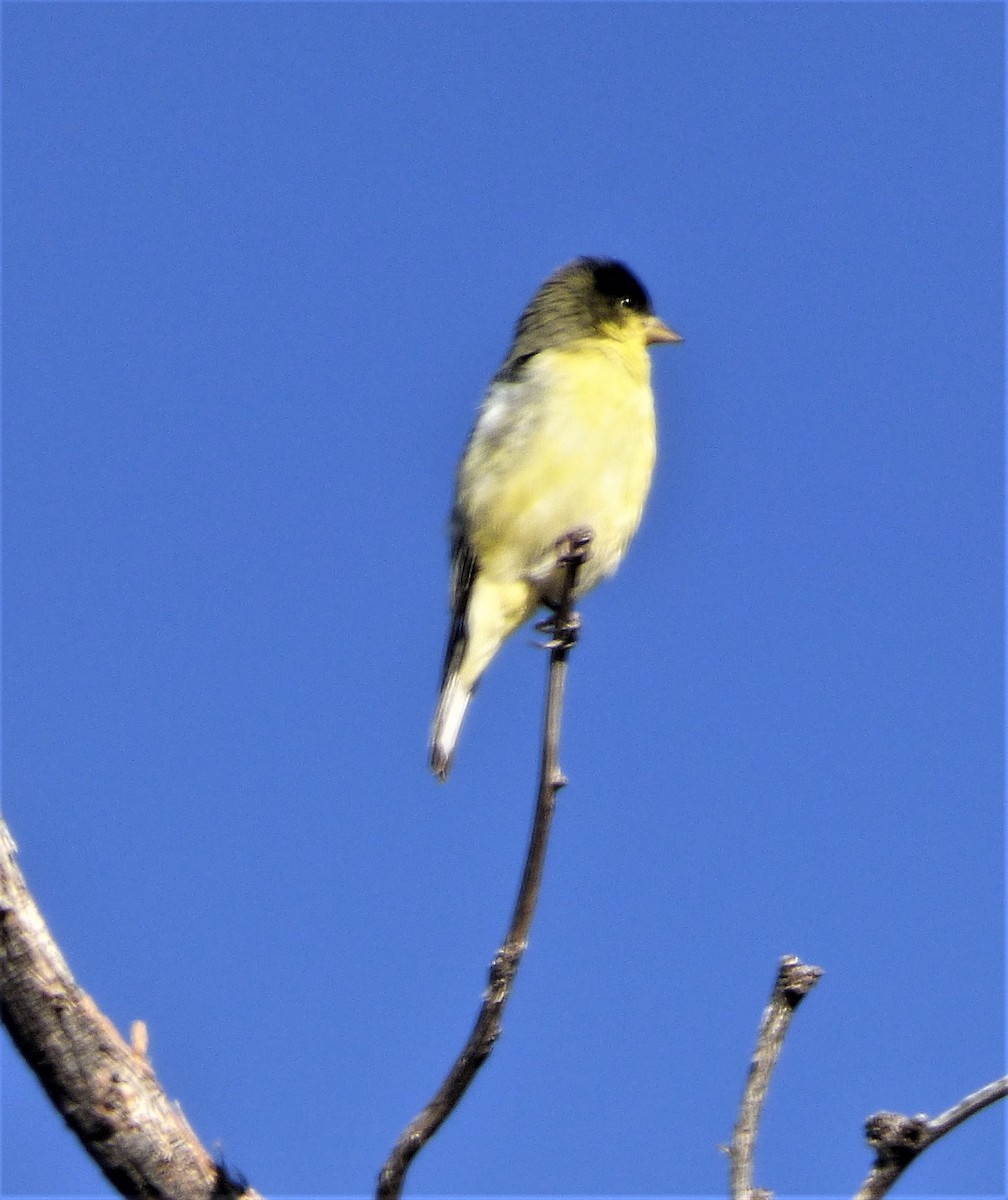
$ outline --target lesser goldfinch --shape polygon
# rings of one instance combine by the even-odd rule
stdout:
[[[566,534],[581,527],[591,530],[590,556],[578,573],[575,598],[615,571],[639,525],[650,485],[656,450],[654,402],[650,379],[649,345],[683,340],[654,314],[646,288],[623,263],[608,259],[580,258],[556,271],[539,288],[518,320],[511,348],[488,388],[458,469],[451,521],[451,619],[439,699],[431,732],[430,759],[433,772],[443,782],[450,769],[463,718],[477,683],[500,645],[541,606],[557,607],[564,576],[556,548]]]

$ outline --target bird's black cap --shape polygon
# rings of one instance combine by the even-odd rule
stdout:
[[[499,380],[511,379],[526,361],[535,354],[599,332],[606,325],[619,324],[628,311],[647,316],[652,314],[650,297],[640,280],[622,263],[614,259],[582,257],[560,268],[545,281],[534,295],[518,321],[512,346],[497,376]]]

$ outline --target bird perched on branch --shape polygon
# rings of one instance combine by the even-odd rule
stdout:
[[[479,680],[501,644],[541,606],[557,609],[563,583],[562,544],[573,531],[590,531],[590,556],[579,569],[575,597],[583,594],[616,570],[639,524],[650,485],[655,455],[655,421],[648,346],[683,340],[654,314],[646,289],[625,265],[610,259],[580,258],[556,271],[541,286],[519,318],[510,350],[488,389],[459,467],[451,523],[451,618],[439,699],[431,731],[430,762],[441,781],[448,776],[465,712]]]

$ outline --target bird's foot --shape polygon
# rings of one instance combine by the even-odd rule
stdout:
[[[591,556],[590,545],[594,536],[593,531],[588,526],[581,526],[569,531],[560,537],[555,544],[558,552],[557,561],[558,565],[570,568],[580,568]]]
[[[559,538],[555,544],[557,552],[557,565],[564,569],[564,582],[559,602],[546,601],[553,614],[536,625],[536,630],[550,634],[549,640],[541,644],[544,649],[554,650],[558,649],[569,650],[577,643],[581,624],[580,615],[571,608],[578,571],[589,558],[593,533],[590,528],[585,526],[572,529]]]
[[[570,649],[577,643],[581,624],[580,615],[574,611],[563,613],[557,612],[541,621],[536,623],[535,629],[540,632],[548,633],[550,637],[546,642],[536,643],[540,648],[551,650],[560,648],[565,649]]]

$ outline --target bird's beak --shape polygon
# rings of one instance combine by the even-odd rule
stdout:
[[[670,343],[671,344],[683,342],[683,337],[665,324],[659,317],[651,315],[647,318],[644,325],[645,339],[646,344]]]

